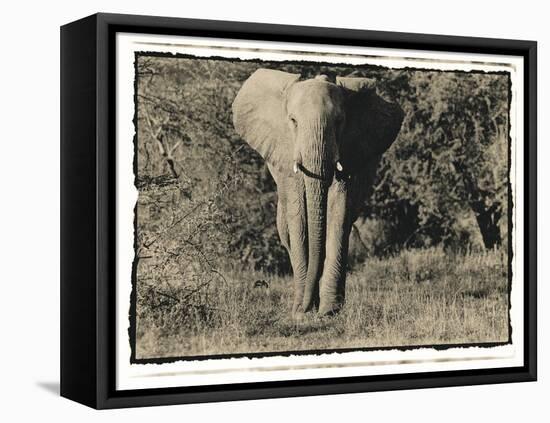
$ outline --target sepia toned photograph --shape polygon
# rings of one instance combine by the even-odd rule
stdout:
[[[135,211],[135,251],[130,332],[134,361],[209,356],[214,357],[429,346],[498,345],[510,342],[510,235],[511,207],[509,109],[512,96],[509,72],[453,71],[299,61],[260,61],[139,52],[135,56],[134,182],[138,195]]]
[[[66,25],[61,28],[61,255],[60,337],[61,396],[101,409],[140,406],[229,401],[532,381],[537,379],[536,178],[537,43],[529,41],[99,13]]]

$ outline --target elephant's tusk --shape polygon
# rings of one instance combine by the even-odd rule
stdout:
[[[293,167],[293,169],[294,173],[298,173],[299,167],[298,168],[298,164],[295,160]]]
[[[341,161],[337,161],[336,166],[336,167],[339,172],[342,172],[343,171],[343,167],[341,163],[339,162]]]

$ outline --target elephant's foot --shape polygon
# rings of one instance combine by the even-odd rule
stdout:
[[[298,295],[294,297],[294,299],[292,307],[292,317],[295,322],[299,322],[304,320],[305,314],[305,312],[302,305],[302,296]]]
[[[318,302],[313,302],[311,306],[307,309],[304,309],[302,302],[294,302],[292,309],[292,317],[295,322],[301,322],[306,319],[308,315],[311,316],[314,312],[318,310]]]
[[[305,320],[306,316],[304,312],[302,311],[292,312],[292,321],[296,324],[302,323]]]
[[[319,308],[319,314],[325,316],[331,316],[335,315],[340,312],[343,307],[343,303],[341,302],[323,302],[322,299]]]

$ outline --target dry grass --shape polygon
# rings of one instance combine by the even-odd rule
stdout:
[[[340,314],[331,318],[310,315],[298,324],[292,321],[289,313],[292,293],[290,277],[270,277],[256,273],[226,275],[226,283],[211,283],[208,287],[207,302],[198,306],[191,306],[178,300],[184,293],[175,288],[170,297],[159,303],[151,300],[149,293],[138,286],[136,359],[200,355],[374,347],[499,342],[508,341],[508,282],[506,254],[498,251],[460,255],[445,253],[439,249],[403,251],[399,256],[383,259],[371,259],[361,268],[348,275],[346,306]],[[269,287],[253,287],[256,279],[265,279]]]

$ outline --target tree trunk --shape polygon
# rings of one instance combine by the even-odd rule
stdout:
[[[481,233],[485,248],[490,249],[501,244],[502,241],[499,226],[498,224],[501,216],[500,212],[495,205],[486,210],[484,205],[475,204],[471,204],[473,210]]]
[[[500,205],[495,203],[488,207],[486,199],[489,197],[489,192],[479,188],[472,174],[460,163],[455,163],[455,167],[461,172],[465,187],[469,194],[469,204],[474,213],[486,249],[491,249],[501,244],[502,240],[500,232],[499,223],[502,214]]]

